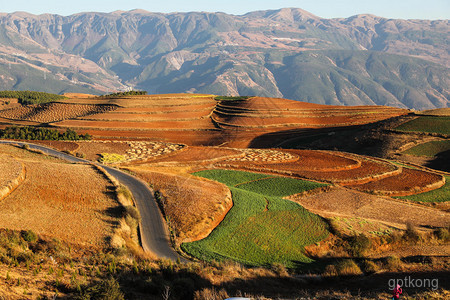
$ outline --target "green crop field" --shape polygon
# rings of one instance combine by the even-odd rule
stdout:
[[[283,177],[272,177],[237,185],[238,188],[270,196],[275,196],[282,197],[291,195],[299,193],[316,188],[326,186],[326,184],[317,183],[308,181],[291,178]]]
[[[433,141],[421,144],[411,148],[403,152],[404,154],[408,154],[412,155],[421,156],[433,157],[442,152],[450,150],[450,140],[446,140],[444,141]]]
[[[414,195],[408,196],[397,197],[397,198],[404,199],[412,201],[425,202],[443,202],[450,201],[450,176],[445,176],[446,182],[444,186],[438,189],[431,191]]]
[[[413,132],[422,132],[431,133],[446,134],[446,135],[450,134],[450,117],[442,117],[426,116],[422,116],[415,119],[405,123],[397,127],[396,130],[400,131]]]
[[[223,221],[207,238],[195,242],[182,244],[182,249],[193,256],[207,261],[218,260],[233,260],[248,265],[266,266],[277,262],[293,268],[300,263],[307,263],[313,261],[304,255],[304,247],[325,239],[329,233],[326,223],[318,216],[311,213],[296,203],[262,193],[258,193],[240,188],[249,185],[247,188],[263,192],[267,190],[261,187],[268,179],[273,185],[278,179],[280,187],[284,185],[289,188],[281,189],[271,194],[286,195],[307,189],[308,183],[310,189],[318,186],[318,184],[301,180],[285,181],[290,178],[268,176],[262,180],[240,185],[238,184],[260,179],[263,174],[236,171],[212,170],[194,173],[195,175],[213,179],[215,173],[220,182],[229,183],[234,205]],[[294,191],[294,186],[300,189]],[[298,181],[296,186],[293,182]]]
[[[216,170],[209,170],[201,171],[194,173],[194,175],[214,180],[225,184],[229,186],[235,186],[235,185],[259,179],[272,177],[274,177],[266,174],[255,173],[240,171],[218,169]]]

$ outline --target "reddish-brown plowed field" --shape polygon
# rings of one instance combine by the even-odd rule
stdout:
[[[198,105],[193,105],[189,104],[176,106],[163,106],[149,107],[129,108],[121,107],[114,112],[125,113],[155,113],[174,112],[178,112],[201,111],[211,111],[215,107],[215,103],[211,102],[211,103],[202,104]]]
[[[13,120],[0,117],[0,128],[4,128],[12,125],[25,126],[35,126],[41,124],[37,122]]]
[[[284,170],[297,171],[332,171],[347,170],[361,167],[361,163],[358,159],[343,156],[336,153],[324,152],[325,151],[302,150],[282,150],[285,152],[291,153],[298,156],[298,160],[294,162],[282,163],[278,163],[273,166]]]
[[[392,164],[361,158],[361,167],[347,170],[333,171],[299,171],[295,174],[313,179],[325,181],[342,182],[352,181],[363,182],[371,179],[372,177],[381,176],[384,174],[388,174],[397,170],[398,168]]]
[[[78,152],[83,153],[87,159],[96,161],[100,158],[99,154],[104,153],[114,153],[122,155],[125,155],[128,150],[130,150],[130,147],[128,143],[106,142],[99,141],[97,142],[89,142],[79,141],[79,147]]]
[[[185,95],[181,94],[179,95],[168,95],[170,96],[162,95],[137,96],[121,98],[110,100],[112,104],[116,104],[122,107],[147,107],[152,106],[156,107],[160,106],[164,107],[173,106],[184,106],[188,104],[193,105],[208,104],[215,105],[216,103],[212,96],[206,97],[198,97],[191,95]]]
[[[0,111],[0,117],[10,119],[32,121],[42,123],[48,123],[66,119],[69,119],[112,110],[116,109],[116,106],[81,105],[73,104],[51,103],[45,104],[23,106],[16,108]]]
[[[82,133],[88,132],[96,138],[116,138],[127,139],[148,138],[196,146],[225,145],[231,147],[247,147],[261,136],[282,132],[280,139],[285,140],[291,137],[288,130],[339,127],[364,124],[407,113],[407,110],[385,107],[351,107],[329,106],[283,99],[255,97],[248,100],[226,101],[216,101],[213,95],[169,94],[165,95],[132,96],[119,98],[66,99],[50,104],[42,115],[27,111],[18,117],[41,122],[49,122],[53,125],[66,128],[70,127]],[[115,105],[117,109],[113,112],[97,111],[83,111],[87,104]],[[4,127],[8,124],[28,125],[21,120],[15,121],[6,120],[5,125],[0,118],[0,126]],[[67,112],[58,113],[63,107]],[[269,143],[266,147],[277,146]],[[68,105],[76,109],[68,110]],[[196,131],[202,131],[201,135]]]
[[[356,168],[327,171],[311,170],[306,170],[301,166],[302,158],[298,158],[298,162],[279,164],[272,164],[263,166],[252,164],[246,164],[231,162],[226,162],[226,165],[222,163],[222,166],[246,170],[252,170],[262,172],[267,172],[277,174],[287,174],[294,176],[320,181],[340,183],[355,182],[368,182],[384,176],[390,176],[392,172],[401,172],[393,165],[388,163],[384,163],[372,160],[361,158],[361,166]],[[307,157],[302,159],[307,161]]]
[[[103,98],[77,99],[68,99],[58,100],[59,103],[74,104],[112,104],[124,107],[138,107],[161,106],[174,106],[190,104],[194,104],[199,105],[199,104],[216,103],[213,95],[191,94],[162,94],[160,95],[130,96],[117,98]]]
[[[238,107],[243,109],[258,110],[268,110],[307,109],[320,109],[325,107],[330,108],[334,106],[324,106],[324,105],[298,101],[279,98],[252,97],[251,99],[240,101],[224,101],[222,102],[224,106],[234,107]]]
[[[443,182],[443,176],[420,170],[405,168],[403,168],[400,174],[364,184],[358,185],[347,185],[347,186],[361,191],[385,193],[398,196],[414,194],[432,189],[438,188],[441,183],[445,184],[445,179]]]
[[[16,230],[32,230],[39,234],[43,234],[78,243],[85,243],[99,245],[103,245],[107,237],[111,236],[115,219],[109,216],[108,211],[117,206],[117,202],[109,196],[110,185],[106,179],[89,165],[81,165],[61,163],[54,159],[42,155],[22,153],[26,150],[12,148],[11,146],[1,147],[0,151],[10,153],[12,152],[27,159],[23,161],[27,172],[26,179],[10,194],[0,202],[0,227]]]
[[[85,129],[79,128],[76,132],[83,134],[88,133],[98,138],[107,139],[136,140],[161,141],[167,142],[180,143],[191,145],[198,145],[215,146],[221,144],[226,137],[221,131],[215,130],[164,130],[142,130],[138,129],[122,130],[113,130]]]
[[[99,121],[77,120],[67,120],[59,122],[52,124],[61,127],[84,128],[122,129],[124,128],[131,129],[144,129],[165,130],[188,129],[192,130],[211,129],[216,129],[209,118],[208,119],[188,121],[169,121],[147,122],[131,122]]]
[[[165,121],[188,120],[194,120],[208,117],[210,111],[192,111],[188,112],[184,112],[162,113],[146,114],[134,113],[104,113],[92,115],[82,118],[88,120],[95,120],[118,121],[133,121],[146,122]]]
[[[221,222],[232,205],[231,195],[229,190],[225,185],[215,182],[207,180],[202,180],[193,176],[188,177],[171,174],[155,172],[138,167],[130,167],[129,169],[162,192],[165,198],[164,210],[177,234],[180,241],[191,241],[201,239],[205,237]]]
[[[236,149],[232,149],[212,147],[202,147],[190,146],[185,150],[180,152],[169,157],[164,157],[156,159],[151,161],[152,163],[167,162],[178,162],[182,163],[195,162],[203,162],[208,163],[212,160],[219,160],[226,159],[232,157],[239,157],[244,155],[241,150]]]
[[[78,150],[80,146],[79,145],[77,142],[65,141],[49,141],[45,140],[45,141],[36,140],[31,143],[44,145],[61,151],[74,151]]]
[[[260,127],[273,126],[282,127],[291,126],[302,127],[333,126],[350,125],[361,121],[353,117],[347,116],[342,116],[336,117],[332,116],[328,117],[319,117],[321,118],[313,117],[306,118],[302,117],[281,117],[244,117],[238,116],[229,118],[229,117],[224,118],[215,116],[214,119],[222,125],[226,125],[248,127]]]
[[[248,100],[234,101],[222,101],[218,104],[216,109],[213,114],[214,120],[222,126],[243,127],[255,128],[262,127],[278,127],[289,126],[301,128],[327,127],[355,125],[378,121],[391,117],[404,114],[405,110],[387,107],[349,107],[329,106],[314,104],[282,99],[254,97]]]

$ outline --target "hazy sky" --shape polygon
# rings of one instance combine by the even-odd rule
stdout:
[[[160,0],[156,1],[142,0],[77,0],[73,1],[55,0],[0,0],[0,12],[26,11],[34,14],[53,13],[64,15],[87,11],[108,12],[119,10],[143,9],[154,12],[171,12],[204,11],[214,12],[219,11],[239,15],[250,11],[282,8],[283,7],[298,7],[324,18],[347,17],[357,14],[368,13],[389,18],[416,19],[450,19],[450,0],[296,0],[227,0],[223,1],[205,0]]]

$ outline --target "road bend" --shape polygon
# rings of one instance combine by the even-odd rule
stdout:
[[[155,254],[157,257],[169,259],[173,261],[181,260],[182,261],[187,261],[181,257],[171,246],[168,230],[166,224],[155,199],[152,191],[145,182],[127,173],[111,167],[100,164],[97,164],[107,171],[107,172],[130,190],[134,198],[136,206],[139,211],[141,216],[141,220],[139,228],[142,246],[145,251]],[[4,140],[0,140],[0,144],[14,144],[22,146],[26,144],[32,149],[39,150],[49,155],[74,163],[93,163],[90,161],[75,157],[71,155],[40,145],[29,143]]]

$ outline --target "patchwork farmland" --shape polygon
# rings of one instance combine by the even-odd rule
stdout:
[[[204,280],[210,274],[231,273],[222,283],[252,272],[268,274],[269,278],[295,278],[297,272],[315,272],[327,278],[341,274],[341,263],[351,261],[354,274],[370,273],[367,266],[390,272],[398,272],[377,258],[396,257],[406,261],[412,255],[427,255],[432,262],[430,267],[446,270],[444,257],[450,256],[447,238],[449,214],[449,174],[416,164],[408,164],[394,159],[409,154],[439,157],[447,151],[446,120],[443,116],[413,115],[408,110],[386,107],[343,107],[312,104],[283,99],[252,97],[217,97],[213,95],[169,94],[107,97],[75,97],[42,104],[4,106],[0,111],[0,129],[14,124],[47,127],[61,131],[72,129],[80,134],[89,133],[93,140],[51,141],[32,141],[89,161],[105,163],[104,169],[83,163],[72,164],[22,148],[0,144],[0,228],[7,228],[24,235],[29,231],[81,247],[93,247],[109,253],[96,261],[109,261],[105,271],[117,275],[116,260],[128,266],[130,277],[153,273],[164,276],[183,265],[164,261],[154,262],[154,257],[138,248],[139,230],[152,230],[138,226],[140,218],[149,218],[132,207],[131,193],[103,172],[110,167],[118,168],[140,179],[146,188],[151,188],[168,229],[173,248],[177,250],[182,262],[194,261],[185,268],[213,268],[206,272],[194,272]],[[410,135],[417,138],[389,159],[326,148],[321,150],[284,148],[304,135],[309,140],[338,138],[340,130],[355,132],[368,128],[387,131],[396,136]],[[0,262],[4,255],[0,243]],[[421,243],[419,249],[412,238]],[[149,196],[144,202],[154,200]]]

